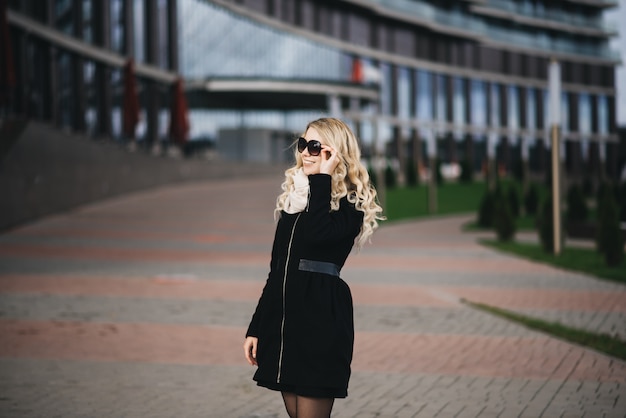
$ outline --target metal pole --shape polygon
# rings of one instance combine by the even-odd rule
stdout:
[[[558,125],[553,125],[551,134],[552,140],[552,148],[551,152],[552,156],[552,196],[553,218],[553,253],[558,256],[561,252],[561,228],[560,187],[560,162],[559,129]]]
[[[437,149],[437,144],[436,133],[431,129],[429,132],[427,147],[428,146],[427,150],[429,158],[429,167],[430,171],[429,182],[429,190],[428,197],[429,213],[434,215],[437,211],[437,170],[438,168],[436,163]]]
[[[553,218],[553,251],[554,255],[559,255],[561,251],[561,215],[560,202],[561,198],[560,191],[560,179],[561,163],[559,133],[559,127],[561,123],[561,76],[560,65],[556,60],[552,60],[549,65],[549,97],[550,107],[549,111],[551,130],[552,179],[552,196]]]

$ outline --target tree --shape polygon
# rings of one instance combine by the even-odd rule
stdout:
[[[547,253],[554,254],[554,224],[553,213],[552,196],[549,194],[542,204],[538,219],[539,227],[539,236],[542,246]],[[561,241],[563,241],[563,236],[561,233]]]
[[[418,185],[419,181],[417,174],[416,169],[415,163],[413,159],[408,159],[406,167],[406,173],[407,185],[411,187],[414,187]]]
[[[513,184],[508,190],[507,194],[508,202],[509,207],[512,215],[514,219],[515,218],[519,217],[520,211],[520,201],[517,189]]]
[[[385,181],[385,186],[389,189],[393,189],[396,187],[397,183],[396,173],[392,166],[388,163],[384,173]]]
[[[499,241],[508,241],[512,240],[515,234],[516,230],[515,218],[514,217],[508,201],[504,197],[503,195],[500,195],[495,198],[494,207],[494,217],[493,222],[497,235]]]
[[[532,183],[529,187],[524,198],[524,205],[526,214],[531,215],[536,215],[539,204],[539,199],[538,188],[536,184]]]
[[[597,250],[603,254],[607,265],[611,267],[619,265],[624,258],[624,237],[620,228],[619,213],[619,209],[610,188],[606,188],[601,198],[598,207],[598,227],[596,237]]]
[[[472,182],[473,178],[473,171],[471,161],[466,158],[462,160],[461,165],[461,173],[460,178],[461,182],[468,183]]]
[[[494,212],[495,210],[494,193],[488,190],[486,190],[481,200],[479,208],[478,217],[477,221],[479,226],[485,228],[491,228],[493,225]]]
[[[583,193],[582,188],[574,184],[569,189],[567,193],[567,197],[568,215],[567,217],[568,221],[587,221],[589,211],[587,205],[586,200]]]

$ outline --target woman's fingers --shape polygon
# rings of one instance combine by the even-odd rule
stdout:
[[[339,158],[337,154],[336,150],[327,145],[322,145],[322,160],[320,166],[320,173],[331,174],[337,166],[339,162]]]
[[[244,343],[244,352],[246,359],[250,365],[257,365],[256,357],[258,338],[254,337],[247,337]]]

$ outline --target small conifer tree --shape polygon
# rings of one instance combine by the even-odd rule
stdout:
[[[599,204],[598,211],[598,225],[596,242],[598,249],[604,256],[607,265],[611,267],[616,266],[621,263],[624,258],[624,237],[620,228],[619,213],[618,207],[615,201],[613,194],[607,190],[603,195]]]
[[[539,198],[538,189],[537,185],[533,183],[529,187],[524,198],[524,205],[526,214],[533,216],[537,214],[537,210],[539,205]]]
[[[397,183],[396,173],[392,166],[388,164],[385,171],[385,186],[389,189],[393,189],[396,187]]]
[[[497,235],[499,241],[509,241],[513,239],[516,231],[515,219],[509,206],[509,202],[501,195],[495,199],[494,206],[494,217],[493,222]]]
[[[577,185],[572,185],[569,189],[567,194],[568,216],[568,221],[583,221],[587,220],[589,211],[587,205],[582,189],[582,188]]]
[[[518,192],[514,185],[509,188],[507,193],[508,203],[511,213],[511,215],[515,218],[519,217],[520,213],[520,201],[519,197]]]

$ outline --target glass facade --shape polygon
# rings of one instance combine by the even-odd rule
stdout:
[[[342,65],[342,53],[301,38],[282,33],[234,15],[216,6],[197,0],[179,0],[179,9],[179,26],[179,38],[180,70],[184,77],[190,79],[202,79],[214,77],[253,77],[299,79],[323,79],[337,81],[348,81],[350,74],[349,69]]]
[[[378,94],[379,102],[361,102],[349,109],[344,105],[354,97],[342,97],[344,110],[358,114],[349,122],[358,126],[365,145],[377,139],[382,147],[400,138],[408,139],[416,128],[422,137],[434,136],[460,142],[470,138],[484,143],[488,136],[514,144],[548,137],[546,76],[547,58],[542,54],[516,53],[497,47],[498,42],[537,51],[567,52],[597,59],[610,57],[602,31],[608,30],[594,7],[574,6],[566,13],[548,2],[534,1],[437,2],[422,0],[364,0],[362,8],[305,2],[282,1],[279,9],[274,1],[232,2],[233,7],[221,6],[206,0],[111,0],[107,2],[56,0],[50,9],[52,16],[43,20],[58,31],[113,52],[124,59],[131,57],[142,66],[179,73],[187,83],[215,80],[259,80],[316,82],[345,87],[370,88]],[[54,119],[60,127],[81,129],[94,136],[108,135],[121,139],[123,75],[120,67],[58,47],[53,55],[45,41],[34,42],[28,39],[24,53],[33,64],[20,73],[30,78],[28,102],[32,113]],[[561,131],[564,136],[589,141],[610,136],[614,118],[609,114],[614,85],[605,75],[614,67],[604,61],[580,61],[564,62]],[[216,138],[221,128],[264,128],[299,132],[309,120],[329,114],[328,110],[261,110],[231,105],[205,107],[196,103],[190,110],[191,139]],[[167,138],[169,83],[155,80],[145,73],[136,77],[141,103],[141,119],[135,135],[140,139],[163,140]],[[360,59],[367,73],[363,84],[351,80],[353,59]],[[546,28],[545,23],[585,27],[586,33]],[[377,21],[374,8],[365,14],[369,2],[393,13]],[[494,10],[515,11],[518,24],[493,14]],[[494,44],[483,45],[475,35],[487,35]],[[103,10],[109,15],[108,27],[102,28]],[[247,8],[249,15],[237,13],[239,7]],[[253,11],[265,19],[253,19]]]
[[[470,92],[471,96],[470,113],[470,126],[473,132],[473,138],[477,140],[482,140],[487,131],[488,124],[487,83],[481,80],[470,80]]]

